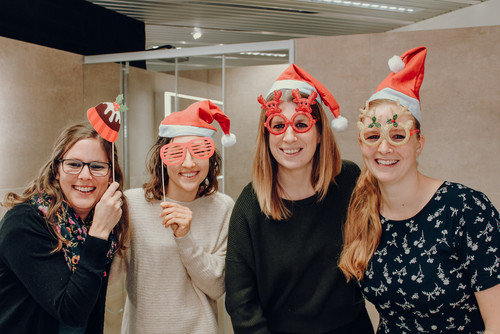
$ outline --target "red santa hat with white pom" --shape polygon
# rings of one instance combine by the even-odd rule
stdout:
[[[387,99],[395,101],[398,100],[402,106],[407,107],[414,117],[420,122],[422,122],[422,118],[419,91],[424,77],[425,61],[427,52],[427,48],[423,47],[417,47],[407,51],[400,56],[394,56],[388,60],[388,65],[392,72],[381,82],[374,94],[370,97],[368,101],[372,101],[378,99]]]
[[[226,147],[233,146],[236,142],[236,136],[230,133],[230,119],[218,106],[209,100],[204,100],[192,104],[185,110],[173,113],[167,116],[161,123],[159,129],[159,136],[171,138],[179,136],[196,135],[194,136],[212,137],[217,130],[211,123],[215,120],[218,122],[224,134],[221,139],[222,145]]]
[[[348,122],[346,118],[340,115],[340,111],[338,103],[328,89],[306,71],[293,63],[282,73],[274,83],[266,97],[267,97],[277,90],[288,89],[292,90],[297,89],[301,92],[310,95],[313,90],[317,93],[316,101],[319,103],[323,102],[331,111],[335,117],[332,121],[331,125],[334,130],[341,131],[345,130],[347,128]]]

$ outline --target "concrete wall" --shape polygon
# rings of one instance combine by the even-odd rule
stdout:
[[[46,161],[51,152],[52,146],[60,131],[71,123],[84,120],[84,115],[82,111],[83,88],[82,73],[82,56],[5,38],[0,37],[0,194],[1,199],[9,191],[21,192],[33,178],[37,176],[39,170]],[[0,206],[0,218],[6,211]]]

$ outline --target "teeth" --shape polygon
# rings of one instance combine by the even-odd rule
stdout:
[[[284,153],[288,154],[292,154],[296,153],[300,151],[300,149],[283,149]]]
[[[398,160],[377,160],[378,164],[383,165],[392,165],[398,162],[396,161]]]
[[[94,190],[96,188],[94,187],[87,187],[75,186],[74,188],[79,191],[84,192],[89,192]]]
[[[190,173],[181,173],[182,176],[188,177],[192,177],[196,175],[197,173],[198,172],[194,172]]]

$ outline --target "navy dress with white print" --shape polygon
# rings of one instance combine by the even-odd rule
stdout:
[[[380,314],[379,333],[483,333],[484,326],[474,293],[490,288],[500,283],[500,220],[498,212],[484,194],[457,183],[444,182],[424,208],[416,215],[410,219],[399,221],[392,221],[382,217],[382,234],[380,242],[369,264],[364,278],[360,283],[364,296],[376,306]]]

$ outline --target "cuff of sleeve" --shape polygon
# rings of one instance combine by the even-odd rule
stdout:
[[[175,235],[174,234],[174,239],[176,243],[179,247],[185,248],[189,247],[193,247],[194,243],[194,241],[191,236],[192,236],[191,231],[189,231],[185,236],[179,237],[175,237]]]
[[[98,238],[88,235],[85,241],[81,254],[79,265],[86,266],[92,269],[101,271],[105,271],[106,257],[108,252],[111,244],[109,241]]]

